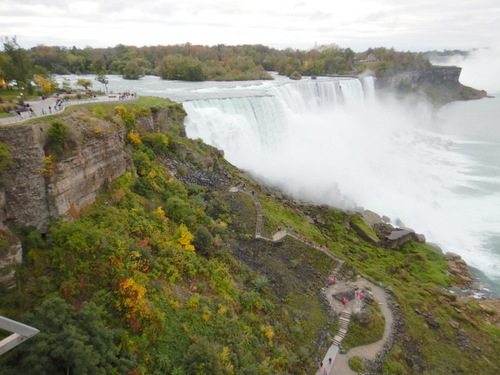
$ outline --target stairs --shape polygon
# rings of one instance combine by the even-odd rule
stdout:
[[[338,331],[333,340],[333,345],[339,346],[342,341],[345,337],[347,333],[348,327],[350,321],[351,313],[350,311],[345,310],[341,312],[341,315],[339,319],[339,324],[340,326]]]

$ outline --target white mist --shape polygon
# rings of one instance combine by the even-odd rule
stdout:
[[[431,114],[424,105],[410,107],[393,100],[380,101],[373,97],[373,87],[368,80],[364,91],[360,81],[354,79],[316,82],[310,81],[275,87],[268,91],[269,96],[195,101],[183,103],[189,115],[186,122],[188,137],[199,138],[225,151],[226,158],[235,165],[252,173],[267,183],[278,187],[292,196],[315,203],[323,203],[342,208],[361,206],[396,220],[401,219],[406,225],[427,236],[428,240],[438,243],[445,250],[461,254],[468,263],[482,270],[492,279],[500,278],[500,256],[493,254],[482,246],[488,234],[500,227],[500,221],[495,211],[497,197],[485,197],[480,194],[464,194],[464,190],[475,189],[475,177],[470,172],[475,166],[475,161],[456,150],[463,138],[434,132]]]

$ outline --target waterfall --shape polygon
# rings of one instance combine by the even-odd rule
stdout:
[[[247,163],[248,155],[263,154],[268,151],[279,149],[297,135],[298,129],[304,126],[308,116],[315,113],[319,115],[336,107],[355,106],[363,105],[364,99],[363,84],[357,79],[329,79],[320,80],[299,81],[270,87],[267,91],[265,96],[256,96],[186,101],[184,106],[188,114],[186,121],[186,129],[189,137],[202,139],[206,142],[218,148],[223,149],[228,160],[243,168],[253,168]]]
[[[229,161],[269,185],[275,186],[288,195],[313,203],[332,205],[344,209],[361,206],[387,216],[395,222],[399,219],[448,251],[459,253],[472,265],[480,268],[491,277],[498,278],[498,269],[488,266],[493,258],[487,244],[491,242],[492,233],[498,233],[497,193],[485,190],[485,181],[491,181],[481,174],[484,162],[461,150],[487,150],[482,143],[470,143],[452,134],[436,132],[439,121],[425,104],[414,105],[386,97],[377,97],[372,76],[361,80],[350,78],[329,78],[270,84],[256,94],[249,89],[248,96],[219,99],[196,100],[183,102],[188,115],[185,122],[188,137],[199,138],[223,150]],[[474,133],[479,130],[467,123]],[[456,120],[450,126],[454,128]]]

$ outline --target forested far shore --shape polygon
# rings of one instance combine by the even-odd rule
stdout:
[[[0,53],[0,77],[6,84],[13,82],[28,86],[34,73],[49,81],[52,74],[120,74],[126,79],[138,79],[145,75],[157,75],[164,79],[195,81],[212,80],[234,80],[273,79],[267,72],[272,71],[297,79],[306,76],[359,74],[367,70],[378,76],[382,76],[405,71],[426,69],[432,67],[425,54],[397,51],[392,48],[379,47],[356,53],[351,48],[342,48],[334,44],[306,50],[301,50],[288,48],[280,50],[262,45],[242,45],[232,46],[220,44],[213,46],[193,45],[189,43],[165,46],[146,46],[140,47],[120,45],[106,48],[85,48],[50,46],[39,45],[30,49],[22,49],[14,38],[3,38],[4,51]]]

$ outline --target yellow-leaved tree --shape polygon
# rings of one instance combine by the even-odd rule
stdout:
[[[177,232],[176,237],[178,242],[184,249],[194,251],[195,249],[193,245],[191,243],[194,238],[193,234],[190,233],[187,227],[183,224],[181,224]]]

